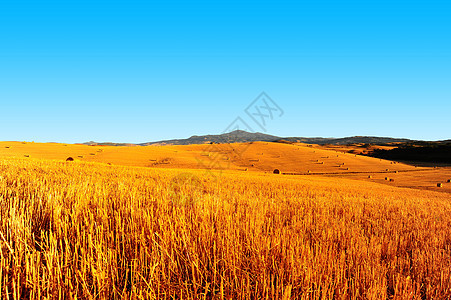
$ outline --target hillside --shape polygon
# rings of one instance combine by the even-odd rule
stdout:
[[[127,147],[123,146],[96,146],[61,144],[50,144],[11,142],[0,142],[0,157],[11,157],[32,159],[50,159],[64,161],[69,157],[81,162],[96,162],[117,165],[156,168],[189,169],[234,170],[244,172],[272,173],[276,168],[284,175],[309,176],[347,177],[357,180],[366,181],[389,185],[451,192],[451,183],[446,182],[451,178],[451,168],[447,167],[442,168],[424,167],[388,160],[347,153],[342,153],[350,150],[346,146],[343,151],[339,146],[326,148],[319,146],[297,143],[254,142],[250,143],[192,145]],[[437,183],[443,183],[443,187],[437,187]]]
[[[23,143],[17,142],[0,142],[0,156],[26,157],[65,160],[68,156],[80,161],[110,163],[120,165],[151,167],[188,168],[201,168],[242,170],[270,172],[277,168],[284,172],[317,173],[342,173],[374,171],[383,171],[389,168],[393,170],[414,170],[414,166],[403,164],[393,165],[390,161],[317,148],[304,144],[291,144],[267,142],[236,143],[228,144],[148,146],[140,147],[108,146],[95,146],[60,144]]]

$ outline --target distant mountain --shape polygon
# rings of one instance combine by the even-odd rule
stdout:
[[[140,144],[118,143],[103,142],[101,143],[91,141],[83,144],[89,145],[102,146],[137,146],[160,145],[184,145],[197,144],[220,143],[240,143],[260,141],[269,142],[294,143],[301,143],[325,145],[327,144],[332,145],[366,144],[384,145],[403,144],[428,145],[429,144],[447,144],[451,142],[451,140],[437,141],[433,142],[413,140],[401,138],[380,137],[368,136],[358,136],[338,138],[306,137],[281,137],[257,132],[253,133],[240,130],[216,135],[205,135],[199,136],[195,135],[185,139],[176,139],[142,143]]]
[[[297,142],[301,143],[316,144],[324,145],[325,144],[339,145],[363,143],[368,144],[377,144],[402,143],[411,142],[411,140],[406,139],[383,137],[377,137],[359,136],[340,138],[327,138],[315,137],[311,138],[303,137],[279,137],[258,132],[254,133],[238,130],[235,131],[217,135],[207,135],[199,136],[195,135],[185,139],[179,139],[158,141],[139,144],[143,146],[154,145],[186,145],[195,144],[218,143],[237,143],[252,142],[256,141],[293,143]]]
[[[258,133],[252,133],[240,130],[235,131],[217,135],[207,135],[199,136],[195,135],[190,137],[186,139],[181,139],[165,140],[161,141],[144,143],[139,145],[145,146],[152,145],[186,145],[195,144],[218,143],[241,143],[257,141],[275,141],[281,138],[279,137],[270,135],[257,132]]]

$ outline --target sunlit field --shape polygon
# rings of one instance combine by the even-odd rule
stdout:
[[[402,188],[374,182],[333,177],[278,175],[260,172],[188,170],[109,165],[105,163],[76,161],[70,162],[29,157],[2,157],[0,161],[0,240],[1,250],[0,287],[1,299],[315,299],[449,299],[451,295],[451,194]]]
[[[254,173],[273,173],[274,169],[278,169],[282,173],[288,174],[324,176],[344,178],[351,178],[361,181],[367,181],[395,186],[429,190],[451,193],[451,167],[447,166],[437,168],[420,166],[342,152],[349,150],[346,146],[335,147],[329,150],[316,145],[273,143],[264,142],[221,144],[206,144],[171,146],[95,146],[49,143],[15,142],[0,142],[0,158],[8,158],[45,159],[57,161],[64,161],[70,157],[79,162],[94,162],[115,165],[156,168],[187,169],[223,169]],[[442,183],[442,187],[437,187],[437,183]]]

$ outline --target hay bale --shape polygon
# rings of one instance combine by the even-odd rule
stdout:
[[[23,155],[26,157],[30,157],[30,155]]]
[[[451,179],[449,179],[448,178],[447,183],[451,183]]]
[[[5,146],[5,148],[9,149],[11,147],[9,146]]]
[[[389,181],[390,178],[389,177],[385,177],[385,180],[388,181]]]
[[[390,178],[389,182],[390,180],[390,182],[394,182],[394,179]]]
[[[437,183],[437,187],[443,187],[443,184],[441,183]]]
[[[369,175],[368,178],[371,179],[372,177],[373,176]]]
[[[74,161],[74,158],[70,157],[69,156],[66,160],[66,162]]]
[[[273,174],[280,174],[280,170],[278,169],[274,169]]]
[[[248,168],[245,168],[244,171],[248,171]]]
[[[386,171],[389,171],[389,169],[386,169]]]

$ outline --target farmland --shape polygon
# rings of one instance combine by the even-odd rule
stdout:
[[[289,174],[322,176],[370,181],[395,186],[451,193],[451,184],[447,184],[447,180],[451,178],[451,167],[445,165],[440,167],[416,165],[341,152],[347,150],[346,146],[330,148],[319,147],[315,145],[297,144],[288,144],[261,142],[228,144],[206,144],[174,146],[156,146],[136,147],[94,146],[50,143],[0,142],[0,158],[18,158],[43,159],[57,161],[65,161],[69,156],[80,162],[94,162],[115,165],[157,168],[184,169],[203,169],[245,171],[261,174],[272,173],[274,169],[278,169],[283,173]],[[443,188],[437,188],[437,183],[444,183]],[[386,181],[384,177],[389,177],[395,181]]]
[[[1,248],[0,285],[1,299],[48,299],[59,298],[76,299],[331,299],[446,299],[451,297],[451,195],[446,180],[449,169],[420,167],[299,145],[256,143],[245,145],[246,150],[234,155],[243,145],[216,145],[208,149],[206,145],[147,147],[98,147],[75,145],[1,142],[0,149],[0,244]],[[207,160],[218,152],[229,164],[225,170],[204,170],[198,160]],[[283,172],[303,175],[272,175],[273,168],[280,168]],[[437,180],[445,182],[443,188],[434,187]],[[394,183],[383,180],[386,176],[395,177]],[[72,162],[64,161],[70,156],[76,159]]]

